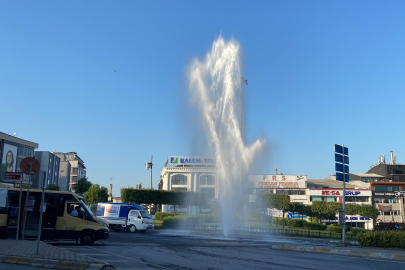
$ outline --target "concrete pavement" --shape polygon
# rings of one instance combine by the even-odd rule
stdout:
[[[298,242],[294,239],[270,238],[263,239],[226,238],[218,236],[196,235],[182,231],[161,231],[155,233],[145,234],[122,232],[111,232],[109,240],[100,241],[89,247],[78,246],[73,243],[54,243],[61,248],[103,261],[113,265],[118,269],[126,270],[139,269],[259,269],[308,269],[343,268],[347,270],[380,269],[405,269],[405,264],[398,261],[388,261],[383,257],[371,258],[351,257],[339,252],[334,253],[329,251],[337,248],[331,243],[326,243],[302,241]],[[322,251],[321,249],[329,249],[328,252],[304,252],[291,251],[286,248],[274,249],[275,245],[303,246],[313,248],[312,251]],[[362,251],[360,247],[353,247],[353,250]]]
[[[95,269],[93,270],[102,269],[107,269],[108,265],[98,260],[80,255],[45,243],[40,241],[40,246],[39,253],[36,255],[37,245],[36,241],[2,239],[0,242],[0,263],[27,265],[37,267],[61,269],[75,269],[86,270]]]

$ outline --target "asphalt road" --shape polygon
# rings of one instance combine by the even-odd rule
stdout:
[[[376,260],[339,256],[283,251],[270,249],[273,243],[287,242],[297,244],[296,240],[290,240],[282,238],[269,238],[263,239],[244,237],[227,238],[203,235],[193,235],[179,231],[175,232],[138,233],[120,232],[111,232],[109,240],[100,241],[89,247],[79,246],[73,243],[53,243],[59,247],[111,264],[118,269],[184,269],[281,269],[316,269],[339,268],[350,270],[374,269],[378,270],[389,269],[405,269],[405,263]],[[299,244],[309,244],[314,245],[314,243],[299,242]],[[322,242],[315,245],[331,245]]]

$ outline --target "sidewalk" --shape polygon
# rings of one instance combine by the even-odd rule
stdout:
[[[37,246],[37,241],[17,240],[1,239],[0,242],[0,263],[20,264],[53,269],[66,269],[89,270],[113,269],[113,267],[91,258],[79,255],[75,253],[41,242],[39,248],[39,254],[36,254]]]
[[[394,261],[398,261],[405,262],[405,250],[374,248],[352,247],[333,247],[321,246],[299,245],[272,245],[272,248],[278,250],[292,251],[308,253],[319,253],[324,254],[345,256],[366,258],[371,259],[389,260]]]

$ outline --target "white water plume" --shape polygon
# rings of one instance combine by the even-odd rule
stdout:
[[[235,213],[240,204],[244,200],[241,190],[247,187],[247,181],[243,176],[247,172],[254,158],[264,147],[265,142],[259,139],[249,146],[245,145],[243,138],[242,122],[244,113],[243,108],[243,90],[240,60],[240,46],[236,41],[232,40],[226,43],[220,36],[213,44],[211,51],[206,56],[202,63],[196,59],[192,63],[190,71],[190,89],[194,102],[198,107],[207,135],[211,152],[216,159],[216,167],[217,171],[216,180],[218,191],[218,196],[222,211],[221,219],[225,236],[229,236],[235,225]]]

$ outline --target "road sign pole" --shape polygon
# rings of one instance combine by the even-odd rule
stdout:
[[[46,180],[46,172],[44,172],[44,178],[43,183],[42,194],[40,208],[40,218],[38,226],[38,232],[37,245],[37,249],[36,254],[40,253],[39,252],[39,244],[41,236],[42,226],[43,213],[44,201],[45,190]]]
[[[345,185],[346,181],[345,172],[345,165],[344,160],[345,156],[344,153],[345,153],[344,149],[344,145],[342,145],[343,153],[343,194],[342,198],[343,210],[343,220],[342,225],[343,223],[342,234],[342,243],[345,244],[345,232],[346,234],[345,219],[346,216],[345,211],[345,204],[346,200],[345,196],[346,192]]]
[[[18,212],[18,214],[17,229],[16,236],[16,240],[20,239],[19,238],[20,224],[21,212],[22,196],[22,190],[23,174],[24,170],[21,166],[20,170],[21,169],[20,187],[19,203]]]
[[[24,218],[23,223],[22,240],[24,240],[25,230],[26,221],[27,209],[27,204],[29,197],[29,192],[31,180],[31,176],[32,168],[33,163],[30,163],[29,168],[29,180],[27,190],[26,198],[25,203]]]

